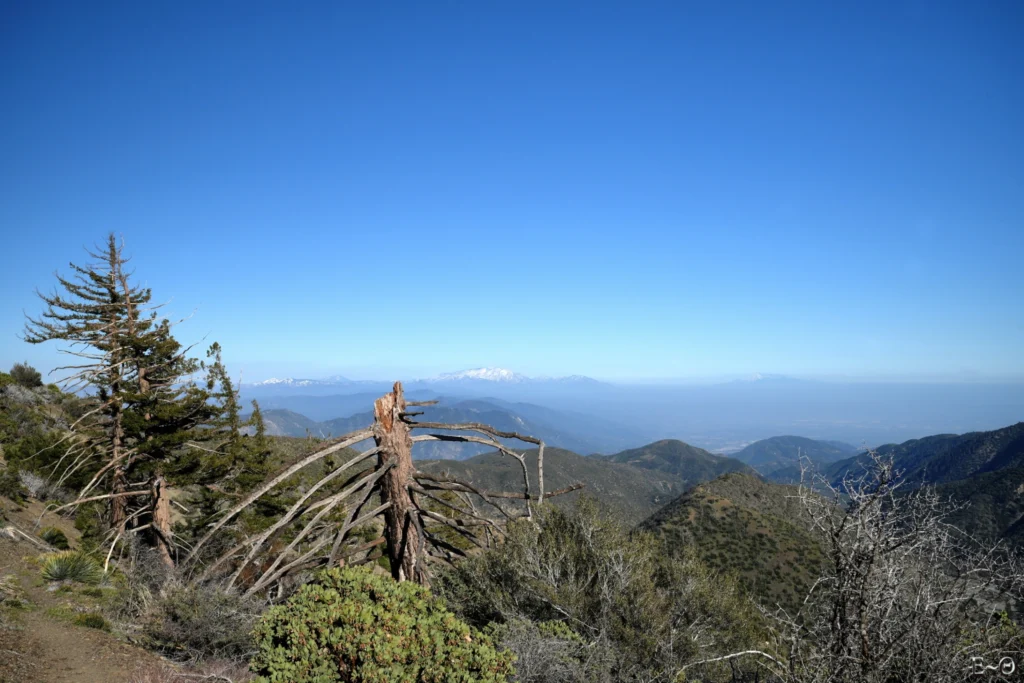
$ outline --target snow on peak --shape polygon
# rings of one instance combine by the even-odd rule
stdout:
[[[591,378],[578,375],[563,377],[529,377],[504,368],[490,368],[484,367],[443,374],[425,381],[432,382],[461,381],[482,381],[511,384],[548,382],[567,383],[594,382]]]
[[[756,372],[741,381],[756,382],[764,382],[786,380],[791,380],[791,378],[785,375],[768,373]]]
[[[476,368],[453,373],[447,373],[438,376],[435,381],[476,380],[511,383],[517,383],[527,381],[529,378],[504,368]]]
[[[253,384],[252,386],[276,386],[299,387],[318,385],[345,384],[348,380],[341,376],[335,376],[324,379],[308,379],[286,378],[282,379],[276,378],[270,378]]]

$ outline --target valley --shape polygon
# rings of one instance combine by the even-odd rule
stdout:
[[[1024,412],[1024,383],[877,383],[868,381],[812,380],[760,374],[744,380],[675,383],[667,381],[648,384],[603,382],[583,377],[555,379],[531,378],[504,368],[479,368],[404,383],[413,400],[441,400],[441,405],[453,408],[464,402],[483,402],[477,409],[507,413],[546,430],[560,433],[572,441],[548,442],[577,452],[610,454],[663,439],[677,439],[711,451],[733,455],[761,439],[794,434],[817,441],[835,441],[861,449],[949,432],[963,433],[997,429],[1020,420]],[[257,399],[264,410],[288,410],[320,423],[367,412],[374,398],[390,387],[390,381],[329,379],[320,380],[296,379],[241,385],[242,401]],[[303,436],[305,427],[291,426],[288,435]],[[332,428],[317,424],[314,429],[327,433]]]
[[[587,483],[586,491],[569,495],[559,506],[582,495],[593,495],[635,524],[694,487],[733,472],[755,477],[763,485],[794,485],[801,481],[801,463],[836,483],[865,464],[864,449],[839,440],[817,439],[794,435],[774,436],[754,441],[728,455],[715,453],[675,438],[645,442],[643,431],[588,415],[532,403],[494,398],[456,398],[425,389],[432,382],[418,382],[416,400],[437,400],[439,404],[423,407],[420,420],[453,423],[483,422],[502,430],[534,435],[547,443],[546,468],[550,490],[580,482]],[[952,514],[957,524],[987,540],[1002,539],[1017,546],[1024,538],[1024,423],[988,431],[933,435],[875,447],[878,453],[893,457],[897,467],[913,485],[929,484],[968,507]],[[430,442],[416,445],[413,454],[426,472],[450,471],[490,489],[505,489],[516,481],[519,465],[488,451],[487,446],[446,442]],[[317,421],[285,408],[269,408],[263,413],[269,435],[325,439],[364,427],[372,423],[372,412],[363,409],[347,417]],[[518,392],[539,386],[555,389],[574,385],[578,380],[561,383],[531,382],[516,375],[498,374],[498,380],[453,375],[437,384],[445,390],[499,394],[507,381]],[[309,405],[319,409],[367,406],[368,394],[272,395],[261,400],[270,404]],[[324,385],[281,382],[263,387],[263,392],[275,392],[283,385],[289,392],[309,385],[323,391]],[[536,450],[526,450],[526,457],[535,461]],[[609,385],[601,385],[597,391],[610,391]]]

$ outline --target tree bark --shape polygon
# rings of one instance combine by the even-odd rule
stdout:
[[[119,494],[127,492],[127,481],[126,474],[123,467],[117,467],[114,471],[112,478],[111,492],[116,496],[111,499],[111,524],[113,528],[117,530],[117,534],[123,535],[126,529],[127,513],[127,503],[124,496]],[[115,440],[114,453],[120,455],[120,438],[115,435]]]
[[[172,540],[172,534],[170,501],[166,483],[162,476],[158,475],[152,481],[151,490],[152,512],[152,528],[157,550],[162,561],[169,567],[174,567]]]
[[[424,539],[420,535],[419,526],[412,517],[417,513],[408,488],[415,471],[412,462],[412,440],[409,426],[402,418],[406,405],[401,382],[395,382],[393,391],[376,400],[374,407],[375,422],[373,427],[375,443],[380,449],[378,456],[378,466],[393,465],[381,481],[380,495],[382,504],[390,503],[390,507],[384,512],[385,529],[384,533],[393,577],[399,581],[414,581],[423,585],[429,585],[429,577],[418,559]]]

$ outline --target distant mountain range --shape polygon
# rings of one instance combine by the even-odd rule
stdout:
[[[536,383],[584,384],[602,384],[596,380],[580,375],[575,375],[559,377],[530,377],[502,368],[477,368],[451,373],[446,373],[430,379],[419,380],[413,383],[481,382],[489,382],[519,384]]]
[[[942,484],[1005,469],[1024,466],[1024,421],[998,430],[960,434],[943,434],[910,440],[899,444],[887,444],[874,449],[880,456],[892,457],[897,468],[903,471],[906,480],[915,484]],[[828,469],[831,478],[838,482],[847,473],[858,473],[867,461],[865,454],[837,462]]]
[[[342,376],[338,375],[321,379],[271,378],[247,385],[253,387],[274,387],[283,388],[298,387],[321,386],[350,386],[357,383]]]
[[[636,523],[692,487],[730,472],[746,472],[755,477],[754,470],[734,459],[716,455],[679,441],[668,440],[606,456],[584,456],[561,448],[546,448],[544,461],[545,487],[549,491],[582,482],[586,489],[552,499],[555,505],[569,504],[580,495],[591,495],[621,513],[628,522]],[[521,486],[521,467],[516,460],[491,451],[462,461],[434,461],[417,463],[422,470],[434,472],[446,472],[490,490],[518,490]],[[536,472],[537,449],[525,451],[531,473]]]
[[[578,414],[560,412],[532,404],[510,403],[495,399],[487,400],[473,399],[448,401],[442,399],[438,405],[420,408],[425,414],[417,417],[418,421],[452,423],[482,422],[503,431],[512,431],[540,438],[548,445],[586,454],[606,452],[641,442],[642,437],[612,423]],[[373,403],[369,396],[359,403],[360,411],[348,417],[317,421],[291,410],[275,408],[262,410],[268,435],[326,438],[343,434],[368,426],[373,422],[373,412],[365,409]],[[428,442],[417,445],[413,455],[418,459],[462,459],[490,450],[485,446],[447,442]]]
[[[605,454],[661,439],[677,439],[717,452],[735,453],[754,442],[777,434],[796,434],[817,440],[873,445],[895,443],[938,433],[959,433],[994,429],[1018,420],[1024,415],[1024,382],[986,383],[891,383],[816,381],[766,374],[714,384],[646,384],[608,383],[581,376],[556,378],[530,377],[506,368],[474,368],[423,379],[402,378],[408,398],[423,400],[444,397],[449,405],[468,399],[482,400],[507,409],[510,404],[525,404],[577,417],[571,427],[536,416],[531,418],[582,436],[581,426],[602,432],[588,448]],[[369,411],[372,401],[390,389],[393,381],[358,380],[337,376],[320,379],[278,378],[241,386],[242,399],[258,399],[264,409],[288,409],[319,422]],[[757,467],[767,475],[782,480],[791,475],[767,473],[767,463]],[[525,419],[532,417],[517,409],[510,409]]]
[[[897,469],[911,486],[935,485],[939,495],[967,504],[950,517],[953,522],[986,541],[1004,540],[1015,547],[1024,548],[1024,421],[1005,428],[983,432],[937,435],[879,447],[876,452],[884,456],[891,456]],[[826,471],[828,477],[838,486],[847,475],[856,476],[865,467],[866,455],[860,455],[831,464]]]
[[[751,466],[762,476],[770,481],[781,483],[796,483],[800,481],[801,471],[801,459],[806,459],[810,465],[819,470],[825,465],[853,456],[862,450],[843,442],[815,440],[803,437],[786,435],[768,438],[752,443],[732,456]]]
[[[796,488],[735,471],[692,488],[647,518],[640,526],[665,538],[670,553],[691,545],[710,566],[737,574],[743,584],[769,606],[794,607],[818,571],[823,553],[795,497]],[[934,485],[939,496],[961,504],[948,519],[986,544],[1000,540],[1017,549],[1024,549],[1024,422],[1000,429],[956,435],[939,435],[878,447],[876,452],[892,458],[911,486]],[[844,476],[861,473],[868,460],[865,454],[834,460],[852,446],[783,435],[752,444],[736,456],[773,477],[785,477],[798,451],[816,463],[821,472],[838,484]]]
[[[585,384],[594,385],[603,383],[591,378],[579,375],[556,377],[530,377],[508,369],[483,367],[442,374],[434,377],[409,380],[405,382],[407,388],[418,388],[424,385],[471,383],[523,384]],[[387,385],[391,382],[372,380],[352,380],[340,375],[319,379],[285,378],[272,378],[242,386],[251,390],[269,389],[294,389],[299,390],[312,388],[335,387],[342,388]]]

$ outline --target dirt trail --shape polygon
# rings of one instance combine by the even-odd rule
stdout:
[[[62,623],[34,611],[26,614],[22,624],[24,631],[14,631],[14,642],[3,644],[4,653],[0,653],[0,681],[28,683],[129,683],[140,667],[155,659],[152,654],[118,640],[110,634],[94,629]],[[8,675],[3,660],[4,655],[18,661],[9,662],[12,675]]]
[[[0,537],[0,578],[12,576],[28,608],[18,610],[5,605],[0,613],[0,683],[130,683],[140,669],[158,667],[162,660],[152,653],[119,640],[112,633],[73,624],[48,612],[51,608],[89,606],[89,598],[79,593],[56,593],[48,590],[32,560],[44,551],[27,541]],[[0,497],[0,527],[11,525],[30,533],[43,510],[42,503],[33,502],[22,508]],[[48,513],[43,516],[43,525],[60,527],[74,544],[78,534],[68,521]]]

